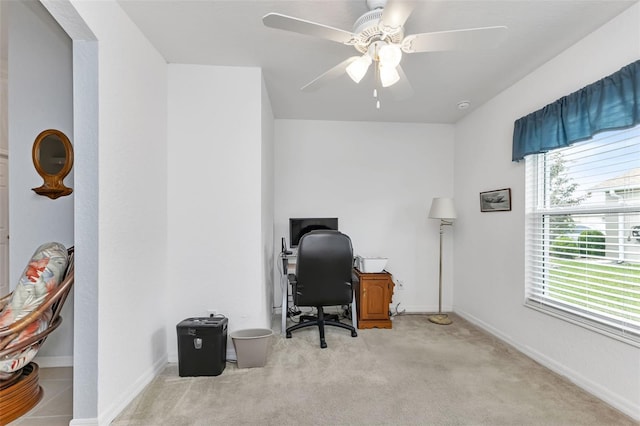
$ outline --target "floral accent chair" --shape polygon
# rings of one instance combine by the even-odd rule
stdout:
[[[16,287],[12,293],[0,299],[0,424],[4,424],[20,416],[33,407],[42,398],[42,391],[37,382],[38,366],[31,362],[48,335],[60,325],[62,319],[59,315],[73,282],[73,248],[67,249],[60,243],[52,242],[41,245],[35,252],[28,263]],[[29,387],[27,392],[24,387]]]

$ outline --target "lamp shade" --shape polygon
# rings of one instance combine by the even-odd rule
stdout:
[[[379,50],[378,55],[379,61],[381,65],[388,66],[394,68],[398,66],[401,60],[402,55],[402,51],[399,45],[393,44],[384,44]]]
[[[390,66],[380,63],[379,67],[379,71],[380,79],[382,87],[387,87],[391,86],[399,81],[400,77],[395,67]]]
[[[348,66],[347,65],[346,72],[351,78],[354,82],[359,83],[367,72],[368,69],[372,62],[372,58],[366,53],[364,55],[357,59]]]
[[[438,197],[433,199],[429,213],[429,218],[440,219],[454,219],[457,217],[453,200],[452,198],[442,198]]]

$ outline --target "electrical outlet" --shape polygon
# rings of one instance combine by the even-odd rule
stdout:
[[[396,289],[399,290],[404,290],[404,282],[401,280],[396,280]]]

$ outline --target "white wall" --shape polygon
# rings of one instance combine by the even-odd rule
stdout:
[[[8,2],[9,24],[8,91],[9,149],[10,156],[9,169],[10,288],[14,288],[28,261],[38,246],[48,241],[57,241],[68,247],[74,245],[74,194],[53,200],[37,194],[30,189],[42,185],[43,181],[36,171],[32,161],[32,145],[38,134],[44,130],[53,128],[64,132],[74,145],[72,95],[72,53],[71,40],[39,2],[38,1]],[[73,341],[73,296],[65,304],[62,312],[63,322],[60,328],[50,336],[38,355],[38,362],[42,367],[72,365]],[[74,170],[63,180],[68,187],[74,188]]]
[[[263,77],[261,83],[261,116],[262,132],[261,139],[262,145],[261,156],[262,212],[262,266],[264,287],[262,303],[265,307],[265,324],[270,324],[274,304],[274,287],[273,283],[275,260],[274,255],[275,251],[274,246],[274,199],[275,195],[274,180],[274,119],[270,101]]]
[[[8,107],[8,3],[4,2],[0,2],[0,240],[0,294],[5,295],[10,292],[9,275],[9,253],[8,228],[9,224],[8,209]]]
[[[76,163],[75,208],[75,297],[74,310],[76,317],[83,320],[74,322],[74,358],[73,362],[74,380],[73,414],[75,418],[84,419],[96,417],[98,406],[98,319],[96,313],[99,309],[99,190],[99,121],[98,44],[88,27],[76,25],[74,33],[74,133],[82,143],[76,144],[75,156],[82,161]],[[76,21],[84,22],[77,16]],[[56,1],[55,5],[64,5]]]
[[[456,125],[455,194],[460,212],[456,222],[455,247],[455,311],[509,342],[538,361],[572,380],[597,396],[635,418],[640,420],[640,349],[533,310],[524,307],[524,163],[511,163],[511,149],[513,126],[515,120],[615,71],[640,58],[640,5],[635,6],[555,58],[474,112]],[[479,213],[478,192],[506,187],[512,188],[513,212]]]
[[[165,317],[169,360],[177,361],[176,325],[185,318],[207,316],[210,309],[229,318],[228,330],[269,326],[270,310],[265,302],[265,277],[263,261],[269,230],[264,230],[263,216],[268,219],[269,194],[268,183],[263,194],[268,198],[263,201],[262,178],[268,176],[270,142],[262,139],[263,131],[268,134],[268,125],[263,126],[262,77],[260,68],[187,65],[170,64],[169,68],[168,231],[169,254],[168,289],[169,309]]]
[[[411,312],[432,312],[438,309],[438,221],[427,219],[432,197],[453,195],[453,177],[454,133],[451,125],[287,120],[276,120],[275,219],[276,251],[280,250],[280,237],[284,236],[290,244],[288,222],[289,217],[338,217],[340,230],[350,236],[356,255],[389,257],[387,270],[404,283],[404,291],[396,287],[392,305]],[[443,284],[444,289],[443,308],[451,308],[452,258],[450,240],[453,229],[449,228],[445,236]],[[276,278],[276,305],[280,305],[280,285]]]
[[[99,227],[97,241],[98,253],[82,253],[91,259],[98,259],[97,272],[98,309],[89,318],[77,316],[76,321],[97,322],[97,369],[93,372],[97,377],[97,389],[86,389],[87,393],[97,392],[96,421],[101,424],[108,424],[166,363],[167,344],[165,331],[167,272],[167,128],[167,64],[114,1],[92,2],[74,1],[72,5],[97,38],[99,83],[98,88],[98,185],[92,189],[98,192]],[[82,424],[92,419],[86,419],[88,407],[75,405],[76,398],[82,400],[84,388],[77,389],[74,379],[74,422]],[[96,351],[93,345],[88,345],[84,354],[89,356]],[[81,381],[80,385],[91,386],[91,378]]]

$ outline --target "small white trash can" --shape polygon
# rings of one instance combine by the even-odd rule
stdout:
[[[237,330],[230,333],[236,351],[237,359],[237,364],[238,368],[264,367],[266,363],[268,353],[272,339],[273,331],[269,329],[257,329],[251,329]]]

